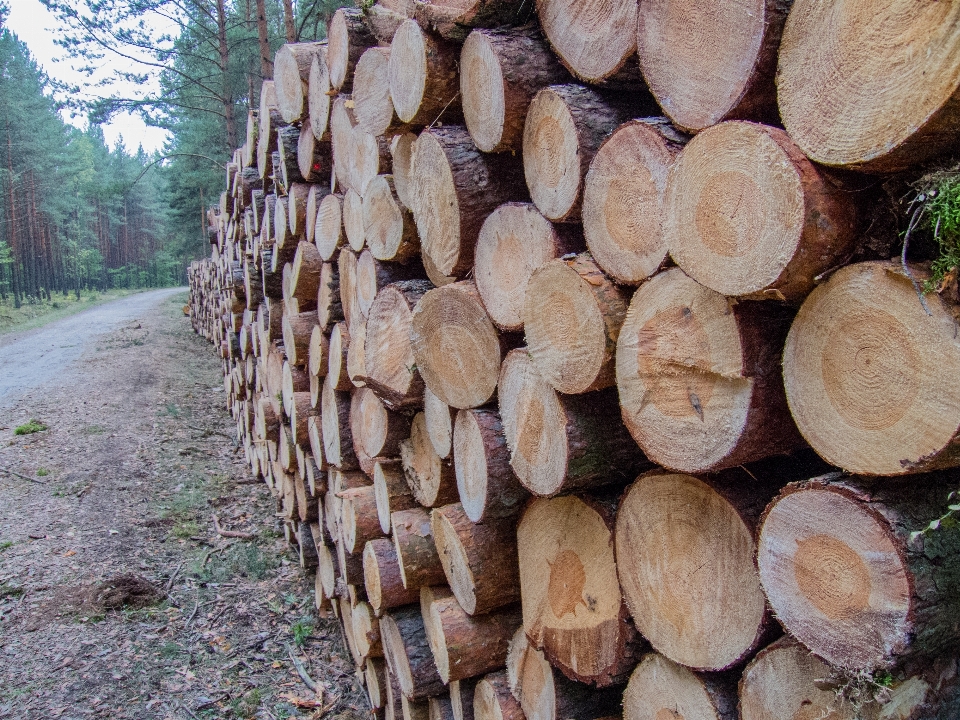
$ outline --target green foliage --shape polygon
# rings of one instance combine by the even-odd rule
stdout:
[[[960,517],[960,491],[951,491],[947,497],[947,511],[939,517],[930,521],[923,529],[911,532],[910,539],[915,540],[920,537],[941,529],[952,529],[956,526]]]
[[[304,620],[299,620],[291,626],[291,632],[295,643],[297,647],[302,647],[313,632],[314,626],[312,623]]]
[[[14,545],[14,541],[9,540],[0,542],[0,552],[4,551],[8,549]]]
[[[43,467],[41,467],[37,469],[36,474],[38,477],[44,477],[50,475],[50,471]]]
[[[28,422],[15,428],[14,433],[16,435],[26,435],[45,431],[49,428],[41,421],[36,419],[32,419]]]
[[[911,222],[920,228],[925,229],[931,233],[939,248],[939,254],[932,264],[932,276],[926,283],[924,289],[929,292],[938,290],[949,276],[955,275],[960,265],[960,169],[928,174],[916,184],[918,193],[914,203],[914,216]]]

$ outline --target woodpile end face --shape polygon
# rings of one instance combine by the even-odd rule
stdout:
[[[337,617],[377,719],[468,720],[884,718],[944,720],[960,716],[960,529],[947,508],[960,483],[960,347],[957,303],[946,293],[922,292],[928,269],[875,252],[873,219],[888,210],[864,170],[903,184],[960,146],[960,10],[955,3],[742,0],[719,4],[658,0],[604,2],[586,10],[578,0],[514,2],[383,2],[333,13],[327,41],[281,47],[211,218],[211,257],[190,266],[190,320],[221,356],[227,400],[250,471],[276,494],[279,517],[305,571],[316,573],[316,607]]]

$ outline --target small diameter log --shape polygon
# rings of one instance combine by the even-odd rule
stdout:
[[[387,693],[389,693],[387,673],[385,661],[381,658],[374,657],[366,660],[364,668],[364,682],[367,692],[367,696],[374,711],[385,711],[387,703]]]
[[[440,400],[429,388],[425,388],[424,399],[424,413],[427,433],[437,455],[443,459],[449,458],[453,447],[453,425],[458,411]]]
[[[356,667],[362,665],[362,659],[353,632],[352,605],[348,597],[341,596],[338,600],[338,606],[340,613],[340,619],[342,624],[343,636],[346,642],[347,647]]]
[[[324,448],[324,456],[329,464],[341,470],[355,470],[359,465],[353,446],[350,424],[350,393],[334,390],[329,374],[324,380],[321,398],[322,433]]]
[[[453,594],[446,587],[422,587],[420,593],[420,608],[428,642],[441,678],[446,683],[467,679],[504,667],[509,643],[517,628],[521,626],[521,612],[516,606],[473,617],[464,612]]]
[[[473,710],[473,720],[524,720],[523,710],[518,702],[511,692],[506,671],[500,671],[486,675],[478,682],[474,691]]]
[[[289,411],[291,432],[290,441],[302,448],[310,448],[310,442],[308,422],[310,417],[316,414],[313,405],[310,392],[294,392],[293,402]]]
[[[320,202],[317,213],[315,232],[315,242],[322,259],[326,262],[335,261],[337,252],[346,242],[346,238],[342,220],[342,206],[343,198],[342,194],[331,194],[325,196]]]
[[[321,272],[323,261],[315,245],[301,240],[298,244],[293,261],[291,278],[292,294],[303,306],[316,300],[321,278]]]
[[[377,44],[377,40],[364,20],[362,11],[355,8],[340,8],[334,14],[329,24],[327,56],[327,63],[329,70],[329,82],[333,89],[343,92],[351,91],[355,66],[366,49]]]
[[[299,522],[297,525],[298,532],[297,537],[298,541],[299,561],[301,568],[308,571],[313,570],[318,566],[318,559],[316,546],[312,539],[312,534],[309,522]]]
[[[470,521],[460,504],[456,503],[432,510],[431,521],[436,546],[449,586],[463,609],[470,615],[480,615],[520,600],[520,593],[515,524],[511,519],[499,519],[475,524]]]
[[[523,330],[523,310],[530,276],[547,262],[584,249],[583,237],[578,228],[571,225],[554,226],[530,203],[507,203],[499,207],[485,220],[480,232],[475,253],[474,280],[490,318],[499,329],[506,332]]]
[[[517,151],[521,149],[524,123],[530,103],[537,92],[545,87],[566,82],[571,78],[548,47],[538,27],[527,27],[492,30],[475,30],[466,38],[460,58],[460,90],[466,127],[478,148],[485,152]]]
[[[351,384],[355,387],[364,387],[366,382],[366,364],[364,355],[367,321],[361,317],[356,323],[352,331],[352,341],[348,349],[347,364],[347,373]]]
[[[426,638],[424,623],[418,606],[412,605],[393,610],[383,615],[380,621],[381,638],[385,655],[392,673],[396,674],[403,696],[413,700],[419,700],[445,692],[445,686],[439,675]]]
[[[308,85],[307,107],[308,111],[308,122],[303,124],[310,128],[316,141],[323,141],[327,143],[328,163],[329,159],[331,134],[329,130],[329,121],[331,102],[331,88],[329,68],[327,60],[329,49],[328,44],[328,53],[316,53],[311,63]]]
[[[472,28],[494,28],[511,25],[523,25],[529,18],[534,8],[520,0],[469,0],[465,2],[446,0],[441,0],[434,2],[417,2],[414,17],[421,26],[451,41],[462,43]]]
[[[651,718],[667,718],[682,717],[686,720],[738,720],[737,706],[736,679],[728,674],[710,675],[700,675],[656,653],[650,653],[644,657],[631,676],[623,697],[623,720],[647,720]],[[800,717],[818,717],[804,714]]]
[[[351,390],[353,386],[347,373],[348,351],[350,343],[350,336],[345,322],[338,322],[331,331],[329,351],[329,362],[327,376],[331,378],[331,384],[336,390],[343,391]]]
[[[626,122],[604,141],[591,163],[585,179],[581,216],[586,243],[595,262],[617,282],[636,286],[659,270],[667,258],[668,248],[663,228],[664,200],[668,172],[687,137],[674,129],[665,118],[648,118]]]
[[[540,90],[530,103],[524,128],[523,143],[523,162],[526,181],[532,199],[544,216],[553,221],[579,221],[583,180],[596,153],[604,141],[619,125],[636,115],[638,107],[608,99],[594,90],[577,84],[553,85]]]
[[[290,365],[306,365],[308,361],[311,334],[317,323],[317,317],[315,312],[305,312],[297,315],[284,315],[282,323],[283,330],[284,348]]]
[[[412,147],[418,136],[411,132],[407,132],[393,137],[390,142],[391,163],[395,193],[398,200],[405,207],[412,210],[413,205],[412,198],[413,190],[411,173]]]
[[[379,461],[374,464],[373,478],[376,494],[377,510],[382,531],[388,535],[391,531],[391,516],[393,512],[414,507],[418,504],[413,496],[400,463],[396,461]]]
[[[314,524],[318,520],[319,512],[318,501],[310,494],[304,477],[298,473],[294,477],[294,486],[297,497],[297,506],[299,519],[303,523],[307,523]],[[313,532],[311,528],[311,537]],[[313,549],[315,555],[315,546]]]
[[[284,362],[282,367],[281,376],[281,386],[280,390],[283,409],[289,417],[294,406],[295,396],[296,393],[309,392],[309,376],[304,368],[295,366],[288,362]]]
[[[362,127],[358,126],[351,132],[350,155],[351,186],[362,196],[367,195],[369,183],[379,174],[389,174],[392,169],[392,161],[389,151],[389,141],[383,136],[376,136],[368,132]]]
[[[356,309],[355,280],[358,254],[349,247],[343,247],[339,253],[337,262],[340,287],[340,295],[344,317],[349,329],[353,330],[356,322],[360,320],[360,314]]]
[[[390,49],[389,72],[390,95],[399,120],[415,126],[434,125],[439,119],[445,123],[455,122],[462,117],[459,94],[459,49],[456,45],[425,33],[414,19],[410,19],[401,24],[394,35]]]
[[[774,81],[780,37],[790,5],[776,0],[743,0],[718,6],[660,0],[642,3],[639,8],[637,43],[641,71],[648,86],[660,105],[676,125],[690,132],[698,132],[724,120],[741,119],[773,122],[778,119]]]
[[[616,394],[611,390],[574,396],[559,394],[541,377],[527,351],[522,348],[510,352],[504,361],[500,379],[499,403],[504,432],[511,454],[511,464],[521,483],[535,495],[550,496],[605,484],[626,481],[651,465],[640,451],[622,423],[616,420],[618,406]]]
[[[531,642],[543,651],[552,664],[572,680],[603,687],[622,682],[635,665],[644,647],[621,595],[613,544],[616,497],[565,497],[535,499],[525,508],[517,530],[517,536],[524,629]]]
[[[411,208],[416,221],[423,251],[440,274],[452,276],[463,276],[473,265],[474,250],[482,223],[495,208],[505,202],[523,200],[527,194],[522,179],[519,159],[506,154],[486,155],[477,150],[465,127],[449,126],[423,131],[414,144],[410,175],[415,179]]]
[[[332,168],[332,152],[329,140],[317,140],[311,123],[307,122],[302,126],[297,147],[297,155],[298,167],[302,176],[307,182],[314,183],[329,181]]]
[[[620,333],[617,349],[617,381],[624,423],[647,456],[656,463],[682,472],[705,472],[790,452],[802,442],[786,407],[780,363],[781,350],[792,312],[778,304],[751,301],[735,303],[689,278],[676,267],[653,277],[635,293]]]
[[[422,268],[418,263],[414,262],[404,265],[392,262],[387,262],[376,259],[370,248],[366,248],[360,255],[358,259],[355,273],[354,282],[356,305],[360,314],[366,318],[369,314],[370,310],[380,290],[393,283],[405,280],[422,279]]]
[[[434,539],[430,514],[425,508],[415,507],[407,510],[393,512],[391,516],[393,539],[403,584],[406,589],[419,591],[422,586],[441,585],[447,581]]]
[[[324,331],[328,331],[331,326],[344,320],[343,308],[340,292],[339,269],[336,263],[326,262],[321,266],[317,295],[317,314],[319,325]]]
[[[958,389],[952,379],[960,364],[960,348],[956,340],[956,302],[945,294],[927,293],[920,302],[910,278],[922,283],[929,275],[919,267],[910,266],[908,276],[899,262],[868,262],[842,268],[811,293],[790,329],[783,357],[784,379],[791,412],[806,440],[826,461],[853,472],[876,475],[897,475],[960,465],[960,415],[957,411]]]
[[[955,621],[960,597],[955,556],[949,549],[960,545],[960,527],[942,522],[937,530],[927,530],[930,519],[940,517],[955,482],[955,474],[941,473],[916,479],[881,480],[876,478],[827,476],[788,485],[766,510],[759,538],[758,561],[763,586],[773,610],[790,633],[821,658],[840,668],[860,672],[905,665],[910,660],[928,661],[936,656],[954,653],[960,639]]]
[[[388,610],[417,602],[419,598],[419,588],[408,589],[404,587],[397,554],[393,541],[389,538],[381,538],[368,541],[363,551],[364,582],[368,599],[375,613],[379,616]]]
[[[700,133],[683,149],[669,173],[664,201],[663,230],[672,258],[686,273],[702,284],[727,296],[745,296],[799,303],[812,290],[819,275],[847,262],[855,250],[856,234],[855,211],[851,195],[837,188],[817,170],[783,130],[752,123],[729,121]]]
[[[280,192],[288,192],[294,184],[304,182],[304,179],[299,170],[298,150],[300,135],[300,129],[296,126],[281,127],[277,132],[278,136],[278,153],[274,155],[275,161],[274,176]]]
[[[338,565],[340,573],[340,578],[346,586],[358,586],[362,589],[364,579],[363,574],[362,553],[358,552],[354,554],[347,553],[343,542],[337,542],[336,547],[338,559]]]
[[[399,455],[401,442],[409,435],[411,421],[409,417],[387,409],[370,388],[360,388],[353,395],[351,415],[351,428],[353,439],[358,455],[363,455],[368,458],[395,457]]]
[[[428,720],[455,720],[453,709],[452,701],[448,694],[439,696],[428,698]]]
[[[732,667],[746,660],[763,642],[773,626],[757,572],[755,560],[757,546],[754,537],[763,503],[776,492],[776,483],[766,482],[745,486],[741,477],[710,485],[692,476],[653,471],[642,476],[627,489],[617,513],[615,538],[617,566],[624,598],[639,632],[664,656],[694,669],[716,671]]]
[[[510,465],[510,454],[504,434],[499,411],[490,409],[459,410],[454,431],[453,444],[454,465],[459,499],[468,518],[474,522],[482,522],[489,518],[516,517],[529,494],[516,477]]]
[[[777,86],[779,110],[790,136],[814,162],[876,173],[893,173],[938,157],[947,149],[956,146],[960,99],[960,35],[956,31],[960,18],[960,7],[950,4],[929,12],[907,0],[897,0],[884,4],[881,12],[835,13],[833,8],[807,0],[793,3],[780,46]]]
[[[328,545],[322,544],[317,546],[318,560],[317,578],[321,585],[324,597],[330,600],[334,600],[337,596],[337,589],[336,585],[339,571],[335,549]]]
[[[361,554],[367,541],[385,537],[381,529],[377,512],[375,490],[372,485],[362,487],[349,489],[341,493],[341,528],[342,538],[346,551],[351,554]]]
[[[342,216],[344,229],[350,248],[357,253],[361,252],[365,243],[365,238],[363,222],[363,200],[358,191],[351,188],[347,190],[344,196],[342,207]]]
[[[391,284],[379,291],[370,309],[367,320],[364,345],[365,383],[372,388],[387,406],[393,408],[417,407],[423,403],[423,383],[420,370],[423,366],[415,356],[416,332],[414,328],[415,317],[414,309],[432,286],[426,280],[408,280]]]
[[[477,684],[481,678],[478,676],[462,680],[454,680],[450,682],[449,687],[450,696],[454,720],[474,720],[474,703],[475,689]]]
[[[351,185],[351,173],[349,163],[352,130],[357,124],[354,112],[354,104],[350,95],[340,94],[334,100],[331,108],[330,121],[331,140],[337,185],[342,189],[349,189]]]
[[[593,720],[620,713],[621,688],[593,689],[586,685],[568,680],[552,667],[543,654],[531,645],[521,627],[511,641],[507,659],[507,674],[511,692],[522,708],[522,716],[529,720],[558,720],[562,718],[573,718]]]
[[[305,208],[304,239],[315,246],[316,222],[319,205],[323,198],[327,193],[327,186],[318,184],[311,184],[309,189]]]
[[[282,45],[274,58],[274,86],[276,93],[277,107],[285,123],[299,122],[305,115],[311,64],[315,55],[326,52],[325,43],[307,43],[291,44]]]
[[[475,284],[471,281],[462,281],[428,291],[413,311],[410,335],[411,345],[417,368],[425,383],[440,400],[455,408],[466,409],[483,405],[491,399],[494,393],[504,350],[500,338],[485,309]]]
[[[379,622],[373,613],[371,606],[366,601],[361,601],[352,607],[352,622],[354,639],[358,652],[365,663],[371,659],[382,657],[383,653],[379,627]]]
[[[315,325],[311,333],[307,365],[309,374],[314,377],[323,377],[327,372],[329,361],[329,341],[321,326]]]
[[[327,464],[324,454],[322,432],[322,418],[318,415],[310,415],[308,419],[307,429],[311,452],[321,468],[326,470]]]
[[[531,274],[523,308],[524,329],[531,357],[544,379],[560,392],[570,394],[583,393],[612,386],[615,382],[614,360],[618,337],[629,303],[629,295],[605,276],[588,253],[567,260],[559,259],[547,263]]]
[[[374,258],[381,261],[405,262],[419,253],[420,245],[415,222],[411,213],[401,205],[397,197],[392,175],[378,175],[368,183],[362,202],[362,213],[364,237]]]
[[[371,47],[363,53],[356,66],[352,91],[355,117],[359,126],[372,135],[377,136],[402,128],[402,124],[396,115],[390,93],[389,60],[391,53],[390,48],[382,47]]]
[[[420,412],[414,416],[410,430],[410,437],[399,443],[403,469],[408,484],[417,502],[426,507],[433,507],[454,502],[458,499],[456,475],[452,463],[448,460],[443,460],[435,453],[427,432],[424,413]]]

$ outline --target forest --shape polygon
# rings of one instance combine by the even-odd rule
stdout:
[[[72,87],[47,76],[6,22],[10,7],[0,0],[0,302],[19,305],[51,299],[54,293],[177,285],[185,282],[187,263],[208,253],[205,207],[216,202],[223,180],[225,166],[250,109],[257,106],[262,79],[271,77],[273,53],[285,42],[325,38],[328,20],[340,4],[335,0],[123,0],[42,0],[57,19],[63,60],[91,77],[88,87]],[[160,153],[148,154],[128,139],[129,146],[108,147],[100,126],[121,110],[140,114],[148,124],[169,130],[169,140]],[[79,117],[87,120],[84,131],[66,120]]]

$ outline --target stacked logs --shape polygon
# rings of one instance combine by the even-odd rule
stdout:
[[[522,1],[409,3],[382,0],[366,10],[338,9],[325,42],[284,45],[228,170],[220,207],[210,212],[212,258],[190,266],[192,325],[220,349],[229,406],[251,471],[273,490],[288,538],[316,579],[316,603],[337,616],[376,717],[497,720],[556,718],[956,718],[960,532],[952,521],[925,531],[958,483],[960,420],[958,304],[945,294],[922,293],[923,267],[885,260],[894,246],[875,228],[880,194],[845,172],[908,172],[958,144],[960,9],[951,2],[928,12],[908,0],[887,0],[861,14],[839,0],[711,4],[646,0],[584,13],[578,0]]]

